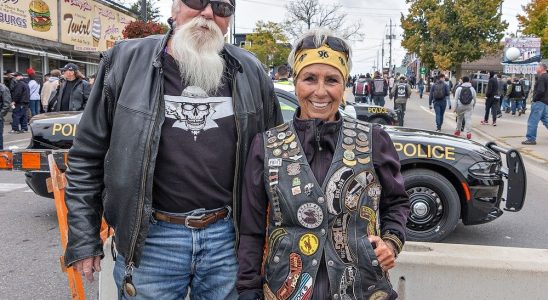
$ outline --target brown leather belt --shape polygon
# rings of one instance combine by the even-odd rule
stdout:
[[[227,217],[229,212],[229,208],[223,208],[223,209],[213,212],[209,214],[205,214],[194,216],[174,216],[166,214],[156,211],[154,211],[153,215],[155,219],[161,221],[174,224],[184,225],[189,228],[194,229],[199,229],[204,228],[218,221],[219,220]]]

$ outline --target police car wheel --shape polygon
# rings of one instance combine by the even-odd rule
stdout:
[[[388,123],[384,118],[380,117],[376,117],[371,119],[370,118],[369,123],[374,123],[382,125],[387,125]]]
[[[455,228],[459,220],[461,207],[457,192],[451,183],[442,175],[433,171],[425,169],[414,169],[403,172],[406,190],[409,196],[410,204],[410,212],[407,224],[407,239],[415,241],[428,241],[435,242],[440,241],[447,237]]]

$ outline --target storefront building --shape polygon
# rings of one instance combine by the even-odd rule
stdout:
[[[27,69],[32,67],[40,78],[53,69],[59,69],[69,62],[77,64],[84,75],[89,76],[97,72],[100,52],[106,50],[112,46],[116,40],[122,39],[122,31],[128,23],[134,20],[136,16],[126,8],[111,1],[94,0],[5,0],[0,2],[0,70],[5,78],[6,71],[26,73]]]

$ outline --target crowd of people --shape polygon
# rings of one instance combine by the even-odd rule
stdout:
[[[26,70],[26,77],[20,72],[13,72],[7,69],[4,74],[5,78],[4,83],[0,83],[0,119],[2,126],[5,117],[10,110],[12,113],[11,134],[24,133],[28,131],[28,125],[31,117],[44,112],[65,111],[80,111],[84,109],[92,87],[95,75],[93,75],[86,79],[80,71],[78,66],[73,63],[68,63],[61,70],[57,69],[53,69],[49,73],[45,74],[43,83],[32,67]],[[3,141],[0,145],[0,149],[3,149]],[[0,143],[4,138],[0,137]]]
[[[536,145],[536,127],[541,120],[548,127],[548,113],[543,111],[542,104],[548,104],[547,96],[548,82],[546,71],[546,65],[541,63],[536,70],[535,80],[536,84],[532,90],[530,81],[523,76],[507,76],[491,72],[485,93],[485,114],[478,124],[497,126],[497,119],[506,114],[518,117],[526,113],[528,100],[535,105],[535,110],[531,111],[527,121],[528,127],[526,137],[522,144],[529,145]],[[441,132],[446,110],[448,109],[456,114],[457,126],[453,135],[460,136],[463,131],[469,140],[472,136],[472,113],[476,105],[478,92],[472,85],[470,77],[464,76],[454,84],[445,74],[439,74],[436,78],[429,78],[430,86],[428,106],[435,111],[435,131]],[[356,103],[364,103],[385,106],[385,96],[394,101],[394,109],[401,111],[402,122],[405,114],[406,104],[411,94],[411,89],[417,89],[420,99],[422,99],[426,88],[425,78],[421,77],[417,83],[414,75],[410,75],[409,79],[399,74],[389,77],[385,73],[382,77],[377,71],[372,79],[369,73],[365,75],[360,74],[349,78]]]

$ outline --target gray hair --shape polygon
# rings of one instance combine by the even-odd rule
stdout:
[[[349,74],[352,68],[352,51],[351,47],[348,42],[344,39],[334,34],[331,30],[324,28],[317,28],[309,31],[304,34],[298,39],[294,43],[291,51],[288,57],[288,62],[293,70],[294,66],[296,55],[297,50],[298,52],[297,46],[301,44],[304,39],[310,36],[314,36],[314,43],[316,47],[321,47],[326,41],[328,37],[333,37],[338,38],[342,41],[344,49],[348,51],[348,64]]]

